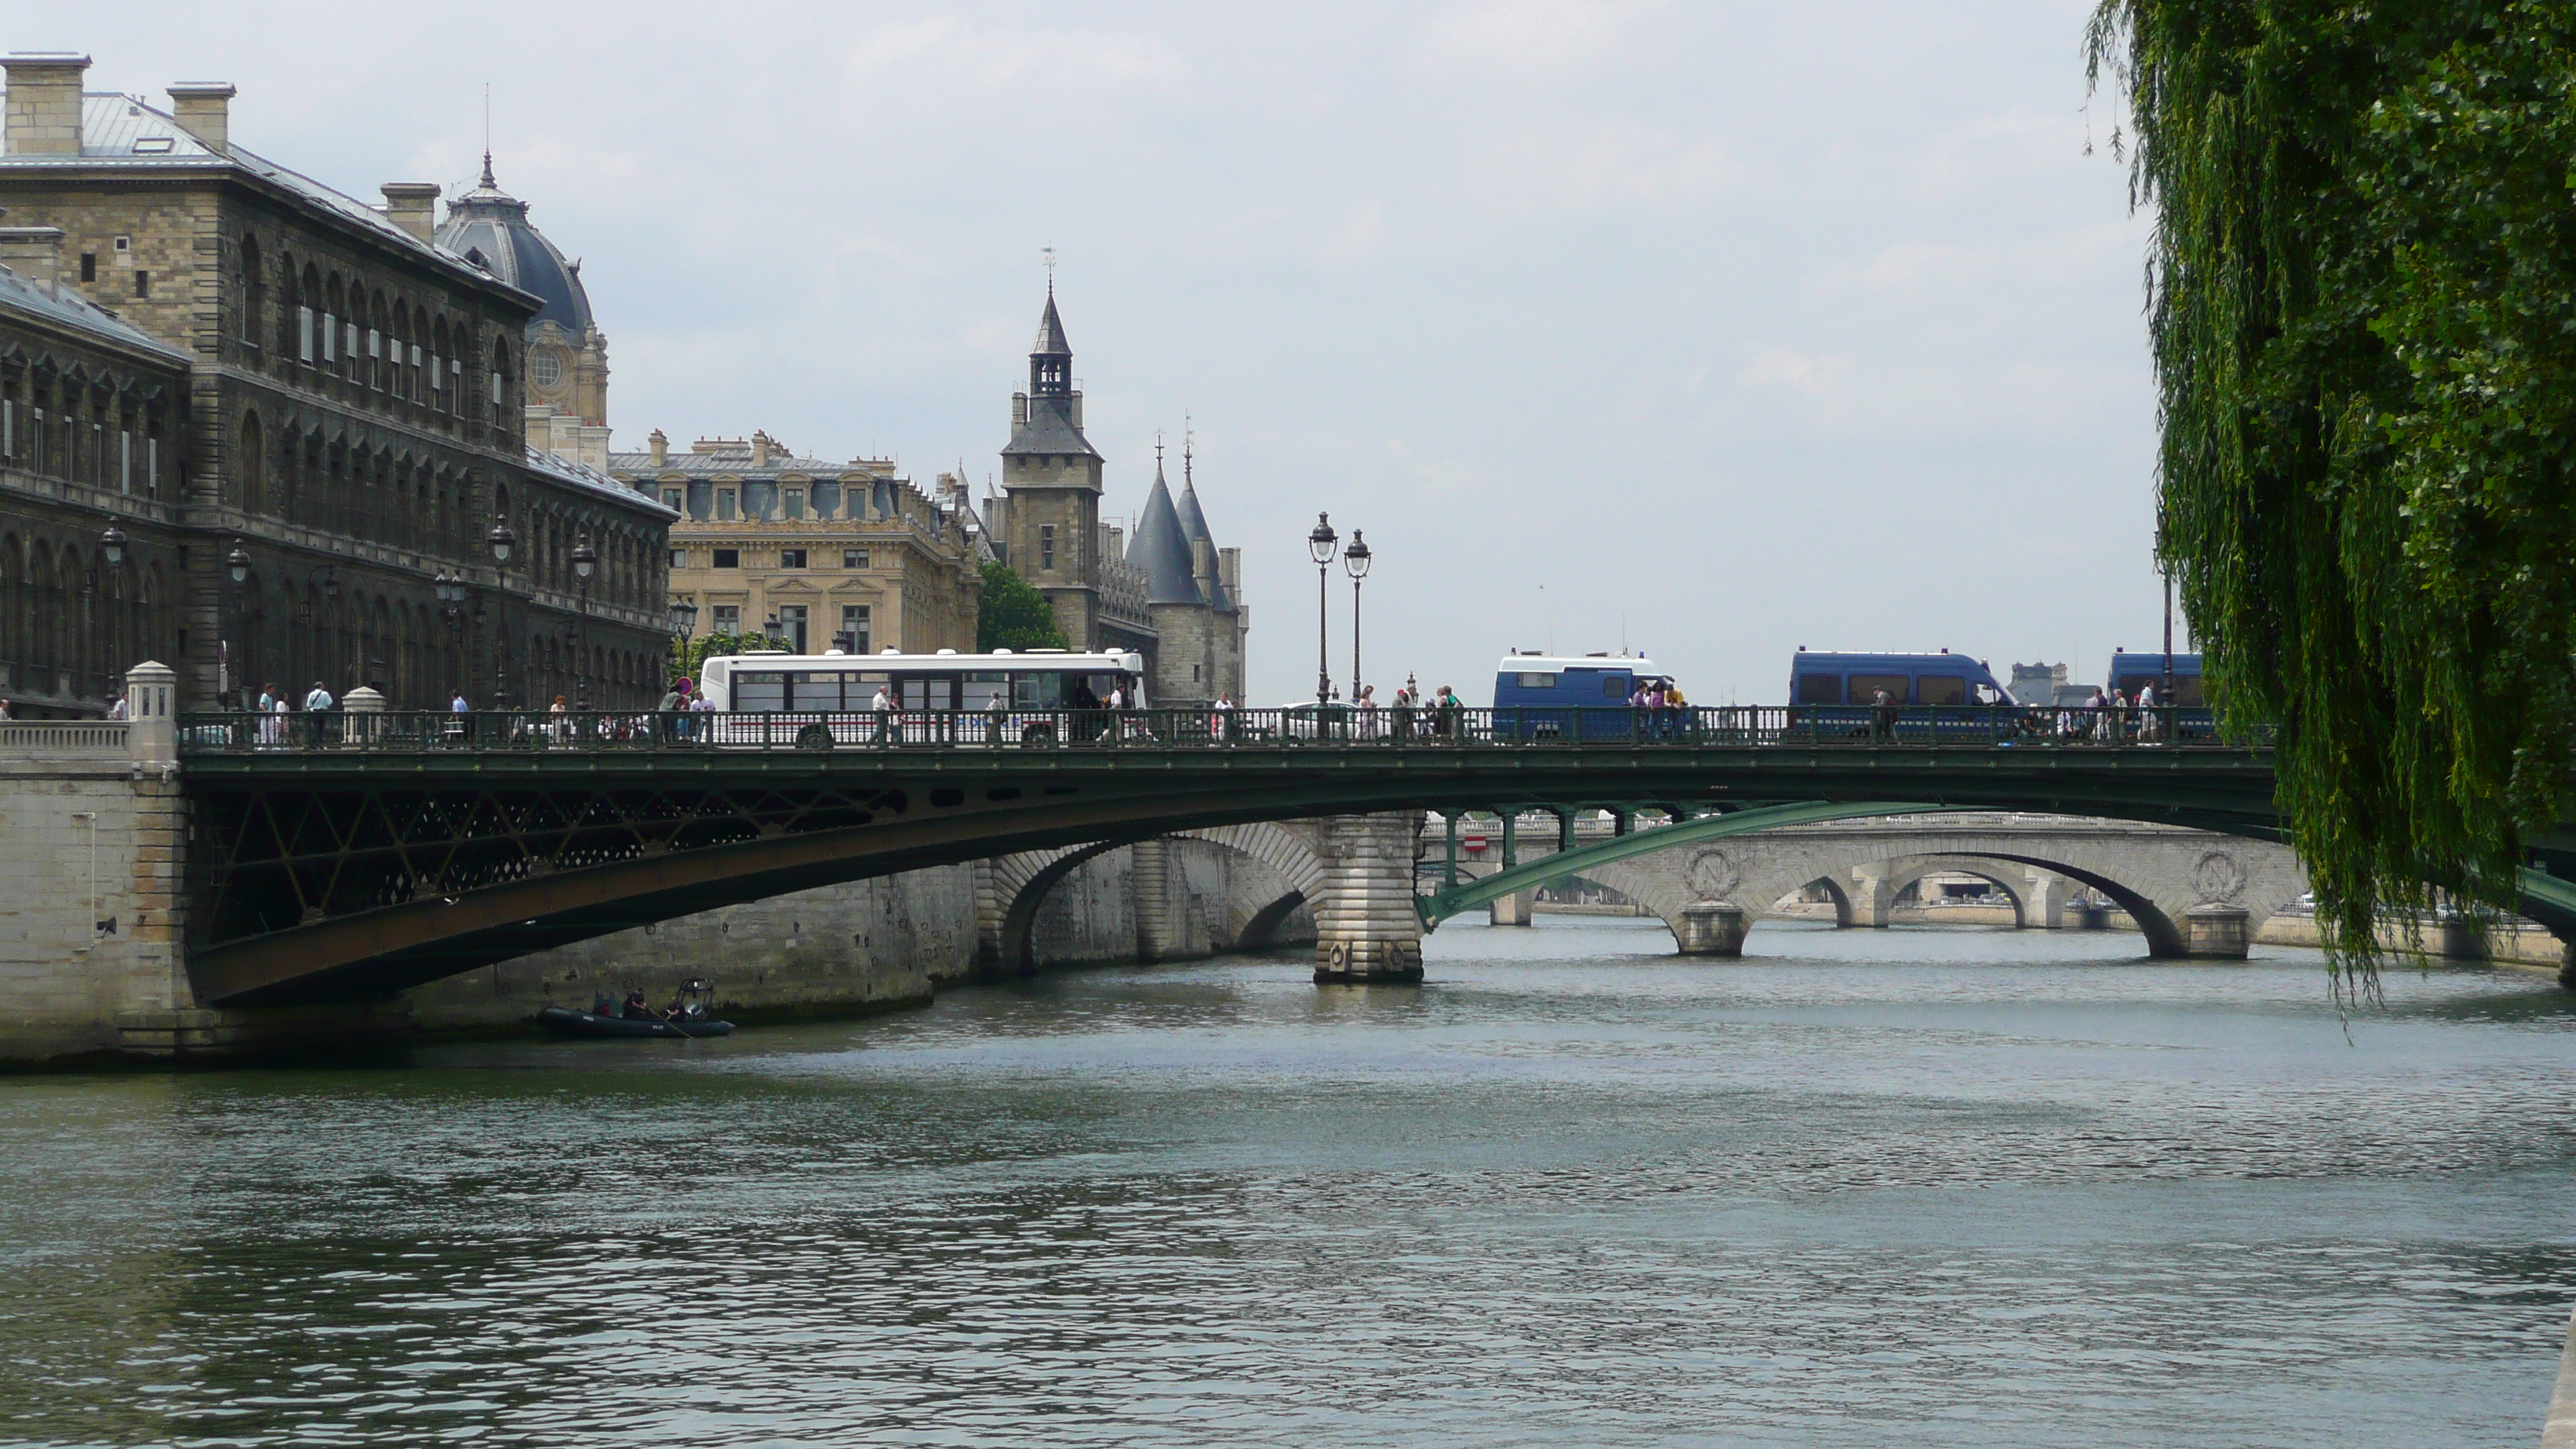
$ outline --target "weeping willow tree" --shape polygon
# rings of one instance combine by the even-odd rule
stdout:
[[[2526,839],[2557,820],[2568,769],[2576,618],[2576,140],[2576,8],[2561,0],[2325,4],[2306,0],[2104,0],[2087,35],[2091,77],[2126,96],[2133,204],[2152,209],[2148,313],[2160,408],[2158,555],[2174,575],[2231,721],[2277,728],[2278,802],[2317,891],[2320,919],[2339,965],[2373,968],[2380,907],[2425,908],[2439,892],[2509,909]]]

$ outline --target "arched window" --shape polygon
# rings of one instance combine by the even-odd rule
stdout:
[[[235,477],[226,490],[226,500],[249,514],[262,512],[264,499],[264,480],[267,458],[262,426],[256,411],[246,411],[239,428],[237,453],[230,471]]]
[[[255,347],[259,345],[262,323],[267,311],[267,289],[260,248],[254,236],[245,233],[240,243],[240,260],[242,276],[241,295],[242,312],[238,332],[242,341]]]

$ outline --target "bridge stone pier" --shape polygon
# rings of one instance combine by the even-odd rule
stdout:
[[[1415,852],[1423,818],[1419,812],[1388,812],[1333,819],[1321,845],[1325,864],[1324,895],[1317,909],[1318,951],[1315,980],[1320,983],[1418,982],[1422,979],[1421,922],[1414,905]]]
[[[1991,881],[2009,898],[2023,927],[2060,928],[2075,892],[2088,886],[2129,912],[2156,957],[2243,958],[2261,925],[2308,891],[2305,874],[2287,846],[2150,823],[1999,813],[1932,813],[1788,826],[1586,866],[1583,877],[1623,893],[1667,924],[1684,955],[1740,955],[1745,932],[1785,897],[1820,883],[1845,927],[1884,927],[1900,894],[1930,873],[1966,873]],[[1518,859],[1529,864],[1556,853],[1555,820],[1537,819],[1516,830]],[[1577,847],[1608,838],[1609,831],[1594,827],[1574,831]],[[1498,867],[1478,864],[1461,873],[1483,875]]]
[[[203,1008],[192,991],[185,958],[187,807],[181,790],[173,701],[176,673],[159,663],[144,663],[126,674],[127,721],[0,721],[0,947],[0,1061],[74,1061],[120,1057],[184,1061],[328,1041],[336,1044],[403,1027],[398,1002],[244,1012]]]

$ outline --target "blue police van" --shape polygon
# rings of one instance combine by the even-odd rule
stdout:
[[[1651,661],[1640,657],[1593,654],[1577,657],[1514,653],[1499,662],[1494,693],[1494,734],[1500,739],[1633,739],[1639,730],[1670,722],[1642,718],[1645,712],[1630,708],[1628,701],[1641,684],[1670,678]]]
[[[1930,654],[1899,654],[1820,652],[1801,649],[1793,658],[1790,692],[1791,727],[1821,734],[1866,733],[1875,728],[1901,737],[1942,732],[1980,733],[1992,728],[1970,715],[1943,716],[1942,709],[2009,705],[2012,699],[1982,661],[1945,650]],[[1882,718],[1878,698],[1883,691],[1887,701]]]
[[[2154,687],[2159,703],[2205,713],[2208,705],[2202,678],[2202,656],[2197,653],[2176,653],[2169,656],[2161,652],[2131,653],[2115,649],[2109,666],[2106,690],[2123,694],[2134,702],[2144,686]],[[2171,698],[2167,698],[2167,659],[2171,659]]]

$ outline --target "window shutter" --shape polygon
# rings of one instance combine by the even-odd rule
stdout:
[[[326,363],[337,362],[337,341],[339,329],[336,320],[331,314],[325,313],[322,317],[322,360]]]
[[[0,455],[14,456],[14,400],[0,399]]]
[[[120,491],[130,493],[132,489],[132,451],[131,446],[132,432],[121,429],[119,435],[119,457]]]
[[[314,361],[314,312],[310,306],[298,306],[299,360],[308,364]]]
[[[147,492],[157,491],[158,469],[158,437],[147,438],[146,457],[146,480]]]

